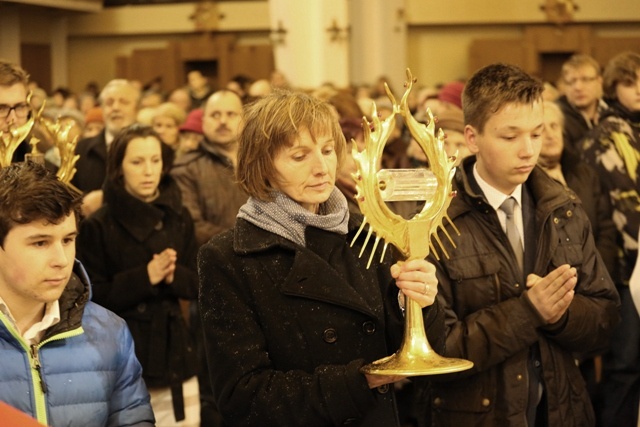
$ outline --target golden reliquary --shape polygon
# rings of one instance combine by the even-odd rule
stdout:
[[[6,167],[11,163],[14,152],[18,147],[32,132],[36,126],[58,152],[60,159],[60,164],[56,173],[60,181],[69,184],[76,171],[75,165],[80,156],[74,153],[79,136],[71,136],[73,124],[59,120],[51,120],[43,116],[45,105],[44,103],[37,111],[32,108],[29,118],[25,124],[15,127],[11,126],[7,132],[0,131],[0,167]],[[28,160],[44,163],[43,155],[36,149],[39,139],[32,135],[29,142],[32,147],[31,153],[26,155]],[[27,103],[31,105],[31,93],[27,98]]]
[[[383,121],[378,117],[375,105],[371,124],[363,118],[365,145],[360,153],[354,143],[353,155],[358,171],[353,175],[358,190],[356,198],[364,218],[362,225],[354,239],[369,225],[364,247],[375,232],[375,240],[371,258],[380,240],[384,239],[383,257],[389,243],[397,249],[401,260],[425,259],[432,249],[438,259],[432,240],[438,243],[444,254],[448,256],[437,234],[440,229],[453,242],[443,224],[445,217],[456,233],[460,234],[446,213],[451,200],[455,196],[451,181],[455,172],[455,157],[449,158],[444,149],[444,135],[442,131],[435,137],[433,116],[428,109],[429,121],[427,125],[420,123],[412,116],[407,103],[414,81],[411,72],[407,70],[406,90],[399,105],[385,83],[387,94],[393,105],[393,113]],[[427,339],[420,304],[406,297],[406,306],[404,337],[400,349],[394,354],[364,366],[361,371],[370,374],[412,376],[451,373],[469,369],[474,365],[471,361],[439,356],[431,347]],[[398,114],[402,116],[413,137],[427,156],[430,169],[402,169],[380,170],[382,154]],[[391,211],[385,202],[394,200],[425,200],[421,211],[408,221]]]

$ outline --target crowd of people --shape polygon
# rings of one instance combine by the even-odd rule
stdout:
[[[383,120],[397,112],[383,78],[372,85],[340,89],[329,83],[313,90],[296,88],[277,71],[268,81],[237,75],[222,88],[214,88],[200,71],[189,71],[185,86],[165,92],[158,84],[115,79],[100,88],[91,83],[79,96],[62,87],[47,95],[18,65],[0,61],[0,138],[38,116],[31,135],[13,152],[13,162],[0,171],[0,400],[50,426],[385,426],[640,426],[640,323],[636,266],[640,228],[640,53],[624,52],[602,65],[586,54],[574,54],[564,63],[557,82],[544,83],[514,65],[491,63],[465,79],[413,90],[407,103],[415,120],[426,125],[435,117],[435,133],[445,135],[443,148],[457,168],[452,184],[457,193],[447,210],[449,239],[440,239],[446,256],[407,260],[367,245],[368,237],[357,232],[362,224],[353,151],[362,151],[373,113]],[[402,345],[407,297],[418,303],[429,341],[439,355],[473,361],[473,368],[453,374],[419,377],[363,373],[362,366],[393,353]],[[430,168],[431,161],[400,116],[389,131],[380,166],[384,169]],[[62,157],[50,140],[42,121],[66,125],[77,140],[75,174],[67,184],[54,175]],[[420,200],[387,202],[392,212],[408,220],[422,209]],[[24,161],[35,137],[42,161]]]

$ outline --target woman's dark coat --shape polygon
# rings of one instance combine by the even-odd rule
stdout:
[[[618,233],[612,218],[613,214],[608,192],[604,189],[596,170],[582,161],[580,157],[568,151],[564,151],[561,160],[561,168],[568,187],[576,193],[582,202],[582,206],[586,213],[592,226],[594,238],[597,248],[610,275],[615,283],[619,283],[618,260]]]
[[[385,386],[372,390],[359,370],[362,365],[393,353],[399,348],[404,321],[397,300],[398,290],[389,274],[389,264],[379,264],[379,250],[370,268],[366,269],[372,241],[361,258],[357,258],[364,240],[362,235],[351,249],[349,245],[359,224],[352,218],[347,236],[308,227],[306,231],[307,247],[302,247],[239,218],[234,229],[215,237],[201,248],[199,256],[200,302],[209,365],[216,403],[227,426],[333,426],[352,425],[389,427],[398,425],[393,387]],[[431,344],[442,352],[442,311],[435,305],[424,310]]]
[[[196,246],[192,219],[187,210],[182,206],[178,187],[169,177],[165,177],[160,196],[151,203],[146,203],[130,195],[120,186],[105,184],[105,205],[94,214],[80,223],[80,232],[77,242],[77,255],[84,265],[93,283],[93,300],[116,313],[125,319],[134,338],[136,354],[143,368],[143,376],[148,387],[159,387],[180,384],[195,373],[196,365],[190,336],[179,306],[179,298],[192,299],[197,297]],[[167,248],[172,248],[177,251],[177,265],[173,283],[151,286],[146,266],[155,254],[161,252]]]

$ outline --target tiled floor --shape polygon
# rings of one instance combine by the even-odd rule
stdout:
[[[194,377],[183,383],[183,389],[185,405],[185,413],[186,419],[180,422],[176,422],[174,416],[170,388],[165,388],[149,389],[151,397],[151,402],[156,420],[156,427],[200,427],[200,412],[199,391],[197,377]]]

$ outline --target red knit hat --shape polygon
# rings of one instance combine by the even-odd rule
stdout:
[[[465,84],[460,81],[453,81],[444,85],[440,90],[438,94],[438,99],[443,102],[447,102],[452,104],[458,107],[458,108],[462,108],[462,101],[461,97]]]
[[[104,123],[103,112],[101,108],[102,107],[91,107],[93,108],[88,109],[85,115],[84,119],[85,125],[89,123],[96,122]]]
[[[185,121],[179,128],[179,132],[192,132],[200,134],[203,134],[202,123],[203,109],[193,109],[188,115]]]

